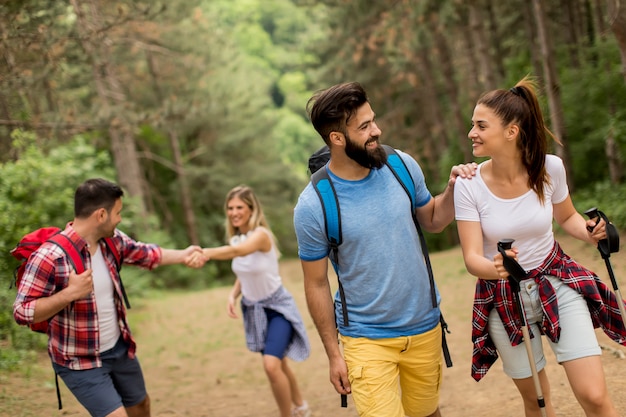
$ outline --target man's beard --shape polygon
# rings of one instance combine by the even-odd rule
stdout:
[[[373,140],[377,141],[379,137],[375,137],[371,140],[365,143],[363,147],[359,147],[356,143],[351,140],[347,133],[345,135],[346,141],[346,145],[345,149],[346,155],[365,168],[374,169],[379,169],[384,165],[387,159],[387,155],[383,147],[378,144],[375,149],[371,150],[367,149],[367,143]]]
[[[100,227],[98,231],[100,235],[100,237],[104,238],[113,237],[115,234],[116,225],[112,224],[111,222],[107,222],[106,224],[100,226]]]

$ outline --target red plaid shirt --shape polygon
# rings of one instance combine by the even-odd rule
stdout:
[[[559,342],[560,330],[557,299],[553,288],[546,276],[555,276],[582,295],[586,299],[594,326],[600,327],[613,341],[626,346],[626,329],[622,320],[615,295],[595,274],[577,263],[562,251],[556,240],[553,249],[541,266],[529,272],[529,278],[537,281],[540,298],[544,312],[544,316],[541,326],[541,331],[554,342]],[[523,342],[519,319],[513,301],[511,289],[508,280],[488,280],[478,279],[474,299],[472,329],[473,352],[471,375],[477,382],[485,375],[498,356],[495,346],[488,332],[488,319],[490,311],[495,308],[503,323],[513,347]]]
[[[77,370],[101,367],[99,344],[99,332],[95,296],[92,292],[90,297],[74,301],[50,319],[48,330],[48,351],[53,362],[62,366]],[[51,243],[44,243],[29,259],[14,304],[14,318],[18,324],[26,325],[32,323],[37,299],[50,296],[66,286],[72,266],[70,261],[58,245]],[[138,242],[116,229],[113,241],[124,263],[131,264],[151,269],[157,266],[161,259],[161,250],[157,245]],[[116,267],[115,257],[108,249],[102,239],[99,244],[114,285],[114,298],[122,337],[129,345],[128,356],[134,358],[136,345],[127,322],[126,311],[122,296],[119,274]],[[91,260],[86,241],[77,234],[70,223],[62,233],[68,236],[76,246],[84,260],[85,268],[91,268]]]

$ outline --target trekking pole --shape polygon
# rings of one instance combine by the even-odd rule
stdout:
[[[513,299],[516,306],[521,324],[521,329],[534,383],[537,397],[537,401],[542,417],[547,417],[545,406],[545,402],[537,370],[531,343],[529,329],[521,299],[520,288],[520,281],[527,277],[526,271],[511,257],[505,253],[506,250],[511,249],[514,239],[503,239],[498,242],[498,251],[503,255],[503,265],[509,274],[508,281],[511,287]]]
[[[626,312],[623,299],[616,280],[610,260],[610,254],[615,253],[619,251],[619,234],[616,227],[611,223],[606,215],[595,207],[584,212],[591,220],[596,219],[596,223],[593,227],[588,225],[587,228],[591,233],[602,217],[605,222],[605,229],[607,237],[599,241],[597,247],[605,263],[613,288],[614,293],[618,299],[618,305],[624,326],[626,327]]]

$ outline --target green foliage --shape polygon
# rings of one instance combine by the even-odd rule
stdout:
[[[609,177],[605,145],[607,137],[611,135],[617,140],[622,157],[626,156],[626,107],[622,104],[626,102],[626,90],[620,64],[619,53],[613,39],[590,47],[585,51],[591,64],[580,67],[563,67],[561,76],[563,81],[562,98],[565,111],[567,141],[572,158],[571,174],[577,187],[588,188],[595,182],[603,182]]]
[[[20,156],[18,160],[0,165],[0,229],[4,231],[0,236],[0,269],[3,277],[7,277],[17,263],[9,253],[21,236],[39,227],[46,225],[62,227],[73,217],[73,197],[76,186],[89,177],[101,177],[113,180],[115,176],[108,155],[95,149],[80,137],[68,144],[53,148],[46,155],[35,143],[35,138],[33,134],[17,130],[12,133],[14,149],[18,151]]]
[[[45,343],[45,339],[25,328],[18,328],[12,317],[12,304],[15,297],[15,288],[9,288],[12,283],[13,272],[19,263],[10,255],[10,251],[24,234],[43,226],[56,226],[62,228],[73,218],[73,196],[76,186],[89,177],[101,177],[112,179],[114,175],[108,154],[98,151],[81,137],[67,144],[53,148],[46,153],[37,145],[35,135],[15,129],[12,134],[13,148],[19,155],[18,161],[0,164],[0,230],[4,230],[0,237],[0,343],[8,342],[13,347],[20,350],[15,358],[8,351],[2,359],[2,364],[8,364],[23,358],[24,350],[40,347]]]
[[[293,228],[291,224],[291,212],[297,192],[301,189],[306,178],[306,162],[313,148],[321,144],[304,115],[307,83],[298,67],[303,60],[302,51],[292,33],[303,36],[307,21],[305,11],[296,8],[287,0],[267,1],[212,1],[199,2],[192,12],[184,8],[170,9],[163,20],[170,22],[184,15],[180,25],[171,25],[163,32],[162,41],[181,54],[174,61],[164,60],[159,85],[164,101],[155,100],[153,89],[145,88],[140,91],[142,101],[149,106],[162,105],[154,110],[160,115],[159,122],[141,127],[140,139],[150,150],[151,157],[142,162],[151,179],[151,193],[156,211],[170,237],[180,244],[187,242],[186,230],[180,224],[184,216],[179,195],[180,185],[170,162],[174,158],[167,137],[172,130],[177,133],[185,161],[185,169],[192,191],[198,232],[202,246],[223,245],[223,198],[230,188],[243,183],[251,185],[264,200],[272,226],[286,254],[293,254]],[[217,275],[230,274],[229,268],[219,264]],[[186,76],[180,79],[181,66]],[[275,183],[280,191],[274,195]]]
[[[623,233],[626,229],[626,184],[617,185],[613,185],[606,181],[594,183],[591,187],[577,191],[572,197],[574,203],[577,210],[581,213],[591,208],[595,207],[604,212],[613,224]]]

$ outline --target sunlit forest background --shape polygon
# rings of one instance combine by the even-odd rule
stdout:
[[[535,76],[543,87],[543,103],[551,130],[564,142],[551,150],[565,160],[574,201],[580,212],[597,205],[623,230],[626,225],[626,193],[624,165],[626,146],[626,4],[619,0],[473,0],[200,0],[196,1],[6,0],[0,1],[0,329],[0,357],[41,342],[13,324],[11,308],[16,289],[10,287],[17,261],[8,254],[22,235],[44,225],[64,226],[73,216],[73,191],[86,178],[97,176],[118,182],[126,191],[124,218],[120,228],[140,240],[182,249],[191,243],[208,246],[224,244],[224,194],[234,186],[245,182],[257,191],[285,257],[297,256],[291,211],[308,180],[307,159],[323,143],[308,121],[304,106],[313,92],[339,82],[358,81],[365,86],[383,132],[382,141],[409,152],[421,164],[433,195],[443,190],[451,165],[473,160],[467,134],[475,101],[484,90],[511,87],[525,75]],[[169,266],[149,273],[126,267],[122,276],[132,299],[155,289],[197,289],[225,283],[230,278],[229,262],[216,262],[198,271]],[[457,244],[454,224],[441,234],[427,236],[432,251]]]

